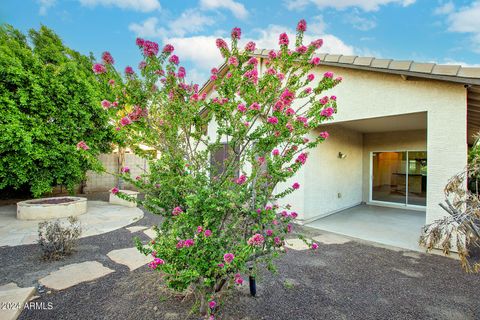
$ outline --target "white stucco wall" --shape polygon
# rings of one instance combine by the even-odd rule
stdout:
[[[428,125],[427,134],[428,169],[427,196],[427,223],[445,215],[442,209],[437,205],[444,199],[443,189],[449,178],[463,169],[467,161],[466,101],[466,89],[460,84],[424,79],[414,79],[404,80],[398,75],[387,74],[336,67],[320,66],[315,71],[318,80],[327,71],[332,71],[337,76],[342,76],[344,80],[341,84],[327,94],[335,94],[338,98],[338,113],[332,123],[420,112],[427,112]],[[316,203],[315,195],[303,190],[304,203]],[[338,176],[346,173],[339,171]],[[325,146],[319,145],[320,150]]]

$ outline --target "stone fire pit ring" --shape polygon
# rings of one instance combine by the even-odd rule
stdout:
[[[63,218],[71,216],[79,216],[87,212],[87,198],[79,197],[64,196],[62,197],[58,197],[35,199],[23,201],[17,203],[17,220],[45,220]]]

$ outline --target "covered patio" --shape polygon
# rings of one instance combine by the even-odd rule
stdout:
[[[362,204],[352,208],[341,211],[323,218],[318,219],[305,225],[310,227],[361,239],[415,251],[425,251],[418,244],[421,227],[425,224],[425,211],[419,211],[371,205]]]

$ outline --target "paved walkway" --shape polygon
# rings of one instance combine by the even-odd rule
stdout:
[[[81,237],[86,237],[106,233],[123,227],[137,221],[143,217],[143,211],[138,208],[133,208],[116,205],[112,205],[107,202],[99,201],[88,201],[88,212],[78,217],[82,228],[82,233]],[[16,205],[0,206],[0,247],[5,246],[15,246],[36,243],[38,238],[38,223],[41,221],[25,221],[16,219]]]

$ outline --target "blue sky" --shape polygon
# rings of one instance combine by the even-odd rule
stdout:
[[[98,58],[104,50],[110,51],[115,58],[117,67],[122,69],[127,65],[137,66],[141,57],[134,43],[137,36],[157,41],[161,44],[173,43],[190,80],[201,83],[206,79],[210,68],[222,61],[214,42],[217,37],[227,37],[232,27],[238,26],[243,29],[242,42],[254,40],[260,48],[276,47],[279,32],[288,32],[293,34],[297,20],[304,18],[308,22],[307,39],[324,38],[325,44],[321,51],[325,52],[453,64],[471,65],[476,66],[480,64],[480,1],[464,0],[453,1],[443,0],[294,0],[290,1],[274,0],[249,1],[231,0],[179,0],[175,1],[159,0],[0,0],[0,21],[8,23],[23,31],[45,25],[55,30],[68,46],[83,53],[93,52]]]

